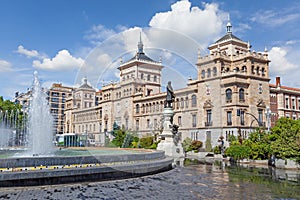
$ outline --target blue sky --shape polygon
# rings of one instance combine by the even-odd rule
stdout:
[[[1,0],[0,5],[0,95],[7,99],[13,97],[16,91],[25,92],[32,85],[33,73],[37,69],[43,86],[48,87],[54,82],[59,82],[69,86],[79,84],[82,77],[86,76],[94,87],[99,88],[103,82],[117,81],[118,72],[116,69],[120,60],[129,59],[134,53],[141,32],[146,54],[156,60],[160,58],[165,66],[163,74],[172,74],[173,79],[182,81],[175,88],[183,87],[187,77],[196,78],[195,64],[197,56],[197,49],[200,48],[201,54],[207,53],[207,46],[225,34],[228,13],[233,27],[233,34],[245,41],[250,41],[253,50],[259,52],[267,48],[269,52],[271,77],[273,83],[275,76],[282,76],[282,84],[294,87],[300,87],[299,72],[300,42],[300,1],[264,0],[243,1],[237,0],[212,1],[186,0],[182,1],[166,0],[129,0],[125,1],[73,0],[54,0],[48,1],[26,0]],[[167,78],[163,79],[163,84],[167,83]]]

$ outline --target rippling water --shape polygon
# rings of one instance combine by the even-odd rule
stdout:
[[[223,163],[209,164],[202,164],[197,162],[185,161],[185,166],[176,168],[170,171],[162,173],[144,177],[122,180],[102,182],[68,184],[60,185],[33,187],[9,188],[0,188],[0,199],[20,199],[24,200],[29,199],[102,199],[106,200],[141,199],[145,200],[152,199],[175,200],[190,199],[195,199],[238,200],[243,199],[248,200],[261,199],[265,200],[274,199],[278,200],[281,199],[300,199],[300,183],[299,172],[291,171],[274,170],[271,168],[259,168],[235,166],[227,166]]]

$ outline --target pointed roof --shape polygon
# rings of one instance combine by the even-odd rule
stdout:
[[[226,26],[226,34],[211,45],[210,45],[209,49],[214,48],[215,48],[215,46],[220,44],[221,43],[229,41],[231,42],[234,41],[245,44],[247,43],[245,42],[239,38],[234,35],[233,36],[232,30],[232,26],[230,21],[230,17],[228,15],[228,22]]]
[[[129,60],[128,61],[128,62],[134,60],[143,60],[147,61],[156,62],[153,60],[147,56],[145,54],[143,51],[143,45],[144,47],[141,37],[141,32],[140,34],[140,39],[137,46],[138,46],[138,50],[135,56]]]
[[[86,76],[85,78],[84,76],[83,83],[79,88],[84,89],[93,89],[93,87],[92,87],[88,84]]]

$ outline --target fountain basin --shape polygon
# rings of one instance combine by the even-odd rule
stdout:
[[[150,152],[127,153],[112,155],[68,156],[26,157],[0,159],[0,167],[2,171],[0,174],[0,186],[24,186],[33,185],[56,184],[83,181],[99,181],[142,176],[156,173],[172,169],[173,159],[165,157],[164,152],[160,151],[148,151]],[[11,169],[11,171],[6,171],[7,169]]]

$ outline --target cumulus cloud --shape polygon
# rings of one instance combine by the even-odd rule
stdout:
[[[224,20],[226,20],[226,14],[219,10],[218,4],[212,3],[203,3],[203,9],[196,7],[191,7],[191,3],[186,0],[175,2],[171,7],[171,11],[157,13],[155,16],[153,16],[149,24],[152,27],[172,30],[185,34],[194,39],[205,47],[219,36],[223,29]]]
[[[60,50],[55,57],[51,59],[49,58],[45,58],[41,61],[37,60],[33,61],[33,67],[41,69],[53,71],[70,70],[76,69],[80,67],[83,63],[84,62],[83,59],[80,58],[76,58],[71,55],[68,50]]]
[[[5,72],[13,70],[11,69],[11,65],[12,66],[10,62],[9,64],[9,62],[4,60],[0,60],[0,72]]]
[[[287,56],[288,50],[282,47],[272,47],[272,48],[269,53],[269,57],[271,61],[270,65],[270,69],[272,73],[284,74],[289,71],[297,68],[298,66],[295,64],[290,62],[287,58]]]
[[[29,58],[37,58],[42,59],[46,57],[46,56],[39,53],[38,51],[34,50],[29,50],[25,48],[21,45],[19,45],[17,50],[16,52],[22,55],[24,55],[28,57]]]

